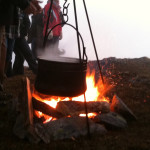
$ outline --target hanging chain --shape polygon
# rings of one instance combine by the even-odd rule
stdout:
[[[70,3],[67,5],[66,2],[67,4],[67,0],[65,0],[65,2],[63,6],[63,10],[64,22],[67,23],[69,19],[68,14],[68,8]],[[66,4],[67,6],[65,6]]]

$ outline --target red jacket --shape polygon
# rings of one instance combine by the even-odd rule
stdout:
[[[62,21],[62,20],[60,16],[60,6],[57,4],[56,4],[53,2],[52,10],[50,16],[48,29],[53,29],[51,28],[58,24],[63,22]],[[44,8],[43,22],[44,24],[43,36],[45,36],[46,28],[48,17],[49,14],[48,14],[51,2],[50,4],[50,2],[46,4]],[[62,31],[62,26],[60,25],[56,27],[52,30],[53,32],[53,36],[60,36]]]

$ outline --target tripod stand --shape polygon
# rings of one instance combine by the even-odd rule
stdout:
[[[80,37],[82,41],[83,41],[79,32],[78,27],[78,21],[76,5],[76,0],[73,0],[74,11],[75,23],[76,28],[71,25],[67,23],[69,18],[68,15],[68,9],[69,3],[66,7],[67,0],[65,0],[65,2],[63,6],[63,14],[66,18],[67,17],[66,21],[62,23],[58,24],[53,27],[52,28],[48,33],[47,35],[47,33],[49,22],[51,12],[53,4],[53,0],[51,0],[51,4],[50,5],[48,18],[47,22],[45,35],[43,45],[44,49],[46,44],[47,38],[48,36],[53,29],[58,26],[63,24],[63,25],[67,24],[65,25],[70,25],[72,27],[76,30],[77,40],[78,45],[79,59],[81,64],[82,62],[81,52],[80,43]],[[85,0],[83,0],[83,4],[87,20],[92,41],[96,57],[99,70],[102,81],[103,85],[104,83],[104,81],[99,60],[96,47],[94,38],[91,26],[89,17],[86,5]],[[90,131],[88,117],[88,112],[86,102],[86,97],[84,92],[84,97],[85,111],[86,115],[87,125],[88,136],[90,137]],[[83,46],[83,60],[85,55],[87,58],[84,46],[84,43]]]

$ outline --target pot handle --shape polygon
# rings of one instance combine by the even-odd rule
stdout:
[[[49,35],[53,29],[60,25],[67,25],[73,28],[77,31],[77,29],[72,25],[65,22],[63,23],[61,23],[54,26],[52,28],[48,33],[46,36],[46,42],[47,40]],[[82,42],[83,50],[83,60],[86,60],[86,62],[88,58],[86,54],[86,48],[85,48],[83,39],[80,33],[79,34],[79,30],[78,32],[79,36]]]

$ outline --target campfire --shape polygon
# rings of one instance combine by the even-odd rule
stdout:
[[[97,134],[103,135],[106,134],[108,130],[113,129],[122,129],[127,127],[127,122],[131,120],[135,120],[136,116],[132,112],[115,93],[112,99],[105,96],[106,92],[109,92],[110,86],[106,84],[104,85],[100,79],[95,83],[95,72],[91,73],[88,69],[86,76],[87,89],[85,93],[85,98],[84,94],[76,97],[60,97],[51,95],[47,95],[40,93],[34,88],[30,91],[30,82],[28,78],[23,79],[23,85],[22,98],[18,99],[19,106],[20,107],[16,109],[20,112],[17,118],[16,123],[14,127],[14,132],[18,137],[23,138],[28,138],[32,142],[38,143],[42,139],[46,144],[53,140],[68,139],[73,139],[78,137],[87,135],[89,126],[90,135]],[[85,104],[87,108],[88,122],[86,117]],[[21,119],[22,128],[20,128],[20,123],[18,124]],[[84,102],[86,97],[86,103]]]
[[[63,116],[69,116],[69,117],[77,115],[83,117],[85,116],[84,103],[84,94],[77,97],[60,97],[45,95],[38,92],[34,89],[34,91],[32,95],[35,103],[35,108],[36,108],[38,102],[35,102],[35,100],[45,103],[45,108],[46,106],[48,107],[49,105],[49,111],[54,110],[52,109],[53,107],[56,111],[56,113],[59,112],[63,114]],[[86,77],[87,89],[85,93],[86,99],[86,100],[88,107],[88,116],[89,118],[93,118],[96,114],[103,112],[108,112],[109,108],[109,102],[110,102],[109,98],[104,97],[104,95],[106,91],[104,86],[101,82],[101,80],[99,80],[96,84],[94,79],[95,75],[95,72],[93,71],[90,75],[90,71],[89,70]],[[48,112],[48,109],[46,113],[44,110],[42,111],[42,107],[37,109],[41,109],[41,111],[37,111],[35,110],[35,115],[39,118],[43,118],[44,120],[43,124],[44,123],[48,122],[50,120],[54,120],[58,119],[53,116],[49,116],[50,112]],[[43,111],[44,111],[45,113],[43,113]]]

